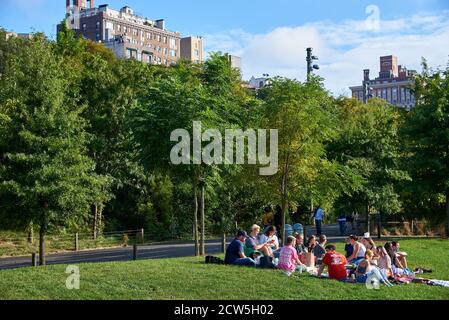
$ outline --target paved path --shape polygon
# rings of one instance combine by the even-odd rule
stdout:
[[[132,259],[133,251],[132,247],[120,248],[101,249],[89,251],[70,252],[55,254],[51,254],[47,256],[47,265],[62,264],[72,264],[94,262],[128,261]],[[138,259],[152,259],[173,258],[193,256],[194,248],[194,242],[188,242],[167,244],[158,244],[142,246],[138,246]],[[23,257],[0,258],[0,270],[27,267],[31,266],[31,255]],[[345,238],[339,236],[339,232],[338,225],[323,225],[322,229],[323,233],[327,235],[330,241],[340,241]],[[211,240],[206,242],[206,254],[217,254],[221,252],[221,240]],[[305,228],[308,235],[316,233],[315,227],[310,226]]]
[[[133,255],[133,247],[104,249],[88,251],[70,252],[55,254],[51,254],[47,256],[47,265],[62,264],[73,264],[91,262],[100,262],[127,261],[131,260]],[[138,259],[153,259],[172,258],[193,256],[194,246],[194,242],[186,242],[175,244],[162,244],[143,246],[138,246]],[[27,257],[18,257],[4,258],[0,259],[0,270],[27,267],[31,265],[31,255]],[[221,241],[206,241],[206,254],[215,254],[220,253]]]

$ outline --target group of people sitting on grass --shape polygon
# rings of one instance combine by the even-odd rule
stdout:
[[[387,242],[382,246],[377,246],[369,234],[365,234],[362,238],[352,235],[346,239],[345,254],[337,252],[336,246],[328,243],[325,235],[309,237],[305,244],[303,234],[296,233],[286,238],[286,242],[281,249],[275,226],[269,226],[262,234],[259,225],[253,225],[249,235],[244,231],[238,231],[236,238],[228,246],[225,257],[225,264],[248,266],[275,267],[283,271],[289,276],[296,272],[308,272],[319,277],[324,277],[340,281],[349,282],[365,283],[369,280],[375,279],[379,282],[388,286],[392,286],[392,282],[397,283],[428,283],[426,279],[418,278],[415,274],[433,271],[420,268],[413,272],[409,270],[405,252],[401,252],[399,242]],[[327,274],[323,273],[327,267]]]

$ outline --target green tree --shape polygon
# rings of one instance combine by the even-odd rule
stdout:
[[[408,161],[412,175],[415,194],[415,199],[434,199],[441,203],[445,203],[446,221],[446,236],[449,236],[449,66],[444,70],[430,71],[424,60],[423,65],[423,73],[416,78],[414,91],[417,101],[417,106],[411,112],[407,120],[404,132],[407,141]],[[445,199],[442,201],[438,201],[438,198]]]
[[[316,197],[325,199],[323,190],[335,185],[339,191],[346,182],[334,179],[334,183],[323,184],[323,177],[337,177],[338,164],[333,164],[326,158],[325,142],[330,140],[335,135],[328,109],[332,104],[332,100],[316,78],[305,85],[294,80],[279,78],[273,80],[271,86],[267,87],[262,94],[264,98],[263,112],[261,126],[268,129],[278,129],[279,139],[279,170],[277,174],[267,179],[278,196],[275,200],[281,202],[282,214],[282,225],[285,226],[286,220],[286,213],[289,206],[300,199]],[[282,233],[285,238],[285,232]]]
[[[0,196],[8,202],[2,209],[9,213],[8,218],[25,226],[30,223],[39,226],[40,242],[40,264],[45,264],[45,236],[48,230],[60,226],[80,223],[85,218],[92,200],[92,190],[107,183],[105,178],[95,174],[93,162],[88,158],[86,146],[89,138],[85,131],[86,122],[80,115],[82,107],[69,91],[73,77],[72,70],[61,57],[54,52],[53,47],[42,35],[36,34],[33,39],[21,46],[8,64],[8,69],[1,79],[0,92],[0,107],[2,134],[0,138]]]
[[[375,208],[385,213],[398,213],[401,209],[399,190],[400,183],[409,179],[408,173],[403,169],[401,164],[402,156],[399,130],[403,121],[403,115],[401,110],[389,105],[384,100],[373,99],[366,105],[354,99],[348,99],[344,98],[337,101],[335,112],[338,116],[337,121],[339,129],[337,138],[327,145],[329,157],[349,168],[354,177],[360,179],[361,185],[351,193],[343,196],[338,202],[347,204],[346,210],[358,210],[362,208],[366,215],[368,225],[370,214]]]

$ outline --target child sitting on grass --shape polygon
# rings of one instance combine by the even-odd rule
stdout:
[[[289,236],[287,239],[286,244],[280,251],[278,268],[282,270],[289,276],[296,271],[303,271],[306,269],[304,265],[300,260],[298,256],[297,252],[295,248],[296,241],[295,237]]]

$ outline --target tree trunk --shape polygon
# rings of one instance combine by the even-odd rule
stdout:
[[[364,232],[370,232],[370,225],[371,227],[370,218],[370,206],[368,203],[366,209],[367,209],[366,218],[366,231]]]
[[[39,265],[42,266],[46,265],[45,250],[45,235],[47,230],[48,224],[48,220],[47,211],[49,207],[48,203],[42,194],[39,194],[39,203],[41,210],[40,224],[39,235]]]
[[[102,219],[103,205],[101,205],[98,211],[98,215],[97,230],[97,235],[100,234],[100,236],[103,232]]]
[[[205,255],[205,187],[203,182],[201,185],[201,202],[200,206],[201,222],[201,245],[200,249],[201,249],[200,255],[203,256]]]
[[[449,237],[449,191],[447,191],[446,194],[446,237]]]
[[[34,229],[32,224],[31,223],[29,227],[28,238],[28,242],[31,246],[34,242]]]
[[[93,221],[92,231],[93,233],[93,240],[96,240],[97,238],[97,232],[98,214],[98,206],[95,204],[94,204],[90,207],[92,208],[93,218],[94,216]]]
[[[223,233],[222,238],[222,253],[225,253],[226,251],[226,233]]]
[[[379,211],[378,216],[378,225],[377,229],[378,239],[381,239],[382,233],[381,234],[382,222],[382,218],[381,211]]]
[[[197,187],[195,183],[194,188],[194,220],[194,244],[195,256],[199,256],[199,252],[198,233],[198,200]]]
[[[40,227],[39,234],[39,264],[40,266],[44,266],[46,265],[45,250],[45,237],[46,229],[45,222],[43,222]]]
[[[281,200],[282,212],[281,216],[282,222],[282,244],[283,246],[286,242],[286,234],[285,230],[286,218],[285,214],[286,208],[286,181],[285,176],[283,176],[282,183],[282,202]]]

